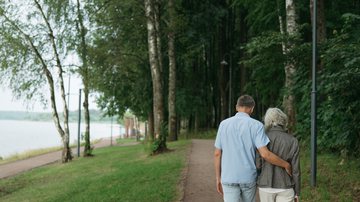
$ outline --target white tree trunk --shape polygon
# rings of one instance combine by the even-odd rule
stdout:
[[[58,77],[59,81],[61,98],[63,105],[63,112],[64,120],[63,124],[64,129],[62,129],[59,123],[58,116],[56,116],[55,123],[61,136],[62,136],[63,145],[62,160],[63,163],[67,162],[72,159],[71,148],[70,150],[69,141],[70,134],[69,132],[68,117],[69,117],[68,113],[68,109],[66,101],[66,97],[65,92],[63,76],[63,70],[60,58],[58,53],[57,46],[55,40],[55,36],[52,28],[40,4],[37,0],[33,0],[39,10],[48,30],[48,34],[53,51],[53,54],[56,61],[56,65],[58,72]],[[51,95],[51,99],[53,111],[53,113],[57,114],[56,105],[54,100],[55,96]],[[50,91],[53,91],[53,86],[50,85]],[[64,131],[62,132],[59,131]]]
[[[294,102],[295,100],[293,92],[294,82],[294,76],[296,71],[296,67],[294,63],[291,59],[288,59],[288,60],[285,65],[285,87],[286,91],[284,96],[283,103],[285,111],[288,116],[289,120],[289,129],[291,132],[294,128],[295,122],[295,109]],[[291,37],[297,34],[298,30],[297,31],[296,15],[295,4],[294,0],[286,0],[286,31],[289,37]],[[292,49],[294,45],[292,42],[288,42],[285,47],[285,55],[289,53]]]
[[[148,49],[151,72],[153,88],[153,100],[154,122],[154,128],[155,138],[160,135],[161,125],[164,119],[163,112],[163,101],[162,96],[163,98],[162,89],[161,74],[159,64],[158,49],[159,47],[157,43],[157,39],[156,24],[155,20],[157,19],[155,11],[153,7],[153,0],[145,0],[145,12],[147,19],[148,41]]]

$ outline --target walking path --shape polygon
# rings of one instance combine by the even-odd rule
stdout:
[[[62,151],[55,151],[57,152],[52,152],[45,154],[33,157],[26,159],[13,162],[2,165],[0,165],[0,179],[16,175],[18,174],[32,169],[38,167],[53,163],[61,160]],[[99,143],[93,144],[94,148],[99,148],[103,147],[110,146],[111,142],[111,138],[102,138]],[[77,153],[77,148],[73,148],[72,151],[74,157]],[[136,142],[134,143],[129,143],[125,145],[133,144],[137,144]],[[81,147],[80,151],[83,151],[83,147]],[[126,144],[121,144],[124,145]]]
[[[193,139],[192,141],[191,152],[189,156],[188,170],[187,171],[185,186],[185,191],[183,199],[184,202],[219,202],[223,201],[221,195],[217,193],[216,188],[216,183],[214,163],[213,159],[214,149],[214,140],[203,140]],[[257,193],[256,201],[259,202],[259,198]]]
[[[214,140],[200,140],[194,139],[192,141],[191,152],[189,158],[188,169],[186,178],[185,187],[184,202],[218,202],[222,201],[221,195],[217,193],[216,188],[216,182],[214,166],[213,160],[214,148]]]

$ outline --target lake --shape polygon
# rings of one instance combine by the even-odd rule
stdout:
[[[31,150],[51,147],[58,146],[62,146],[60,135],[58,134],[54,123],[52,122],[19,121],[7,120],[0,120],[0,157],[5,158],[13,154],[25,152]],[[112,124],[112,135],[111,132],[111,123],[91,123],[90,128],[90,136],[91,140],[99,139],[104,137],[117,136],[124,134],[124,129],[121,125],[117,124]],[[78,129],[78,123],[69,123],[70,135],[70,144],[77,143]],[[85,125],[83,122],[81,125],[81,133],[84,133],[85,129]]]

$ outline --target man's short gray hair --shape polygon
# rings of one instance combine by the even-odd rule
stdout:
[[[287,115],[282,111],[278,108],[269,108],[266,112],[264,119],[265,125],[265,130],[268,131],[271,127],[275,126],[279,126],[286,130],[287,129],[288,119]]]
[[[249,95],[243,95],[239,97],[237,101],[237,106],[242,107],[250,107],[250,108],[255,106],[255,102],[253,98]]]

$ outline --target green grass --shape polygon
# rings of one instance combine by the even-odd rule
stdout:
[[[131,143],[135,143],[136,142],[136,138],[117,138],[116,141],[117,144],[122,144]]]
[[[79,158],[70,163],[64,164],[54,164],[36,169],[14,177],[0,180],[0,201],[74,201],[174,201],[178,196],[177,185],[179,182],[181,172],[185,164],[185,155],[190,141],[176,141],[178,142],[168,143],[168,147],[173,150],[162,155],[148,156],[146,150],[143,145],[127,146],[117,146],[98,149],[94,150],[95,157],[87,158]]]
[[[186,132],[182,133],[181,134],[179,138],[181,139],[185,138],[186,139],[215,139],[216,137],[217,131],[215,130],[207,130],[209,131],[193,132],[189,132],[191,133]]]
[[[301,196],[301,201],[328,201],[345,202],[360,201],[360,159],[344,159],[337,155],[331,154],[319,154],[317,158],[317,186],[314,188],[310,186],[310,173],[311,175],[310,152],[307,150],[303,150],[301,154],[302,187]]]

